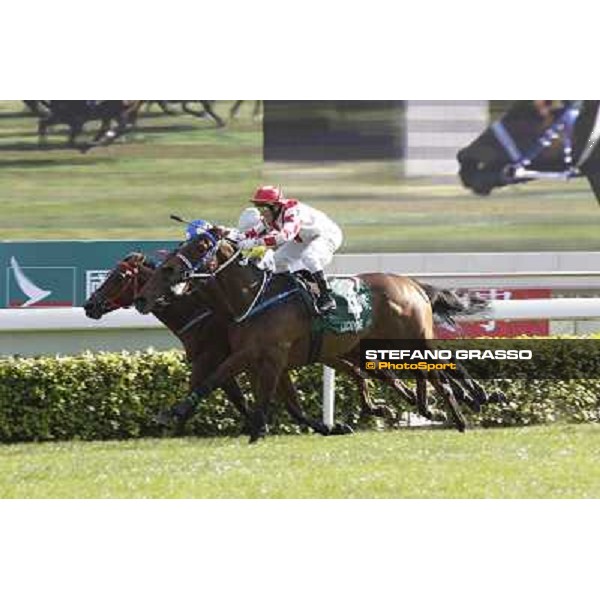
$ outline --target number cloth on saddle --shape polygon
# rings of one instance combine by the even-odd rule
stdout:
[[[336,309],[330,313],[318,317],[313,323],[313,327],[323,331],[329,331],[335,333],[355,333],[369,327],[372,321],[372,299],[370,290],[366,284],[356,277],[329,278],[329,283],[332,294],[336,301]]]

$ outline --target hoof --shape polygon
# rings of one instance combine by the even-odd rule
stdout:
[[[354,434],[354,431],[351,426],[345,423],[337,423],[330,429],[330,435],[345,435]]]
[[[265,437],[266,433],[264,430],[260,430],[262,431],[256,432],[251,434],[249,438],[249,444],[253,444],[257,442]]]
[[[459,433],[465,433],[466,429],[466,424],[463,422],[459,422],[461,423],[456,423],[456,428]]]

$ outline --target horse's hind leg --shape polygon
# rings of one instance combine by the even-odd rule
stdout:
[[[443,399],[452,416],[453,420],[458,431],[464,432],[466,428],[466,421],[459,407],[450,385],[442,380],[438,372],[434,371],[429,371],[427,376],[434,388],[440,395]]]
[[[417,370],[415,371],[416,377],[416,393],[417,409],[420,415],[429,420],[434,420],[434,416],[429,407],[427,401],[427,378],[424,374]]]
[[[330,428],[323,422],[309,417],[305,414],[300,406],[297,392],[288,372],[284,372],[280,377],[277,389],[277,399],[284,402],[289,413],[298,424],[307,426],[314,431],[322,435],[329,435],[331,432]]]
[[[218,127],[224,127],[225,123],[222,118],[217,115],[214,111],[212,107],[212,103],[209,101],[201,100],[200,102],[202,105],[204,110],[216,123]]]
[[[471,376],[465,367],[459,363],[456,363],[456,370],[449,370],[445,372],[449,377],[451,381],[455,381],[459,385],[466,389],[467,393],[465,401],[474,412],[480,412],[481,406],[488,401],[488,395],[484,388],[474,379]]]

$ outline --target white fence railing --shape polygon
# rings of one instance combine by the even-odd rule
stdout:
[[[12,334],[19,332],[39,332],[78,331],[89,333],[94,330],[127,329],[140,330],[165,328],[158,320],[151,316],[144,316],[132,311],[117,311],[108,315],[98,321],[88,319],[81,308],[57,309],[10,309],[0,310],[0,331]],[[472,315],[469,320],[493,319],[500,320],[561,319],[600,319],[600,298],[556,298],[552,299],[508,300],[490,301],[490,309],[483,315]],[[335,386],[335,372],[325,366],[323,382],[323,421],[328,424],[333,425]]]
[[[115,311],[96,321],[86,317],[82,308],[53,308],[49,309],[0,309],[0,331],[84,331],[108,329],[164,329],[164,325],[151,315],[141,315],[134,311]],[[542,319],[571,320],[600,319],[600,298],[550,298],[552,299],[490,300],[490,308],[483,314],[472,315],[464,319],[472,321],[483,320],[523,320]]]

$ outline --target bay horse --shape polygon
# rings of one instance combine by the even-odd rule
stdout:
[[[464,186],[480,195],[488,195],[494,188],[541,179],[567,179],[583,176],[587,177],[596,198],[600,204],[600,101],[596,100],[558,102],[522,100],[511,105],[507,112],[494,122],[471,143],[459,151],[457,157],[460,167],[459,176]]]
[[[204,304],[198,294],[194,292],[173,297],[172,301],[156,307],[152,312],[181,342],[192,368],[189,388],[193,391],[230,353],[227,337],[227,323]],[[112,269],[105,280],[90,296],[84,305],[85,315],[93,319],[98,319],[115,310],[130,308],[138,291],[147,283],[156,268],[153,262],[141,253],[133,252],[128,255]],[[300,407],[297,393],[289,376],[286,372],[280,379],[278,387],[278,397],[285,405],[289,413],[298,424],[306,426],[323,435],[352,433],[351,428],[340,422],[331,427],[318,420],[308,417]],[[363,413],[368,415],[389,416],[389,409],[381,404],[375,405],[371,400],[364,380],[348,365],[340,365],[360,386]],[[248,409],[246,399],[235,378],[231,377],[221,383],[220,387],[244,419],[248,420]],[[252,386],[256,386],[256,378],[249,372],[249,378]],[[178,428],[182,430],[184,423]]]
[[[126,128],[135,124],[142,101],[127,101],[121,100],[91,101],[50,100],[45,102],[48,114],[40,114],[38,124],[39,144],[44,145],[48,127],[58,124],[66,124],[69,128],[68,145],[81,151],[85,152],[94,146],[112,143],[125,132]],[[93,139],[92,143],[77,143],[77,138],[83,131],[84,124],[91,121],[100,121],[101,125]],[[112,121],[116,121],[116,125],[111,129]]]
[[[369,288],[373,307],[372,323],[363,331],[343,333],[323,332],[317,352],[311,330],[313,318],[303,301],[289,291],[289,276],[272,276],[244,260],[233,242],[224,237],[219,229],[215,228],[190,240],[168,256],[137,295],[134,305],[143,315],[152,311],[166,298],[173,287],[192,275],[205,280],[197,289],[207,304],[229,322],[227,333],[231,354],[194,390],[194,394],[175,407],[173,415],[176,420],[184,418],[194,410],[195,404],[223,381],[243,371],[251,371],[258,374],[258,402],[251,415],[251,443],[266,435],[266,416],[275,396],[280,377],[289,369],[320,361],[335,368],[342,364],[360,365],[360,341],[367,339],[394,339],[419,340],[426,344],[434,338],[432,305],[427,293],[417,282],[406,277],[380,273],[361,274],[356,277]],[[427,380],[443,399],[457,430],[463,432],[467,425],[451,386],[436,370],[425,373],[417,372],[416,401],[420,414],[431,416],[427,404]],[[249,318],[260,298],[271,304],[270,308]]]

